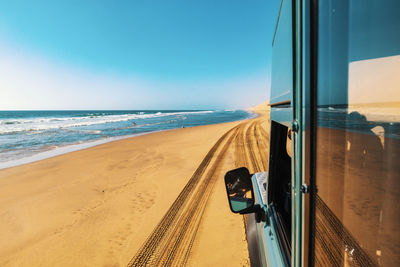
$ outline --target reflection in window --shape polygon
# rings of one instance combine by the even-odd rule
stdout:
[[[400,89],[400,15],[400,1],[363,1],[359,0],[347,1],[329,0],[331,1],[319,1],[318,42],[317,127],[316,183],[318,191],[315,200],[314,263],[321,266],[368,266],[372,265],[393,266],[400,266]]]

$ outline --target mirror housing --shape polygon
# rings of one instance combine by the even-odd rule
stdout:
[[[244,214],[255,212],[256,209],[254,204],[255,202],[254,192],[251,179],[251,175],[246,167],[243,167],[229,171],[225,175],[225,184],[230,208],[233,213],[237,213]]]

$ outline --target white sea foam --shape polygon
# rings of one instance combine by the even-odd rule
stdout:
[[[211,113],[215,111],[196,111],[190,112],[168,112],[164,113],[160,112],[149,114],[142,113],[136,114],[108,115],[100,116],[92,115],[80,117],[55,117],[20,119],[0,119],[0,134],[5,134],[21,132],[46,130],[75,127],[109,123],[152,118],[171,116],[175,116],[191,114],[196,114]]]
[[[131,137],[143,135],[148,133],[139,133],[141,134],[128,135],[124,136],[112,137],[81,143],[73,144],[65,146],[60,147],[56,146],[52,146],[51,149],[25,157],[7,161],[3,162],[0,162],[0,169],[3,169],[17,166],[42,160],[64,154],[84,149],[117,140],[123,139]]]
[[[138,134],[113,137],[107,137],[105,134],[101,135],[104,129],[114,129],[119,130],[128,128],[152,126],[159,124],[178,122],[182,123],[187,117],[189,120],[191,115],[199,115],[207,113],[213,113],[218,111],[183,111],[181,112],[164,112],[150,113],[140,112],[134,114],[107,115],[104,113],[87,113],[82,117],[42,117],[18,119],[9,118],[7,119],[0,119],[0,134],[16,132],[16,135],[10,136],[3,135],[3,144],[7,144],[7,140],[16,140],[18,144],[27,136],[32,135],[28,140],[35,140],[36,135],[40,136],[42,145],[30,147],[30,143],[22,148],[3,149],[0,159],[0,169],[11,167],[36,161],[66,153],[86,148],[107,142],[133,136],[145,134],[144,130],[152,132],[165,129],[162,127],[151,127],[133,132],[143,132]],[[66,131],[90,133],[91,134],[101,134],[92,138],[102,138],[95,140],[68,140],[60,139],[60,142],[46,142],[47,134],[52,138],[53,134]],[[72,127],[118,122],[121,121],[127,121],[127,123],[96,126],[94,129],[90,127],[86,128]],[[256,114],[246,110],[248,117],[258,116]],[[161,117],[161,119],[151,120],[139,120],[150,118],[156,118]],[[123,135],[130,131],[120,131]],[[43,130],[56,129],[49,131]]]

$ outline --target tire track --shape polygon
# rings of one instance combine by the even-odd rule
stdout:
[[[253,123],[249,122],[239,125],[240,129],[238,135],[235,139],[235,158],[236,168],[241,167],[247,167],[251,173],[259,171],[266,171],[268,166],[268,146],[269,136],[266,131],[262,126],[262,120],[256,119]],[[243,215],[244,228],[247,229],[247,216]],[[261,162],[257,164],[258,160],[255,154],[259,155]],[[256,146],[253,146],[253,139],[255,140]],[[257,165],[263,166],[261,170],[257,166]],[[253,133],[251,133],[251,127],[253,127]],[[246,132],[246,126],[249,126]]]
[[[254,121],[247,129],[245,135],[246,143],[248,148],[248,153],[247,155],[250,160],[252,168],[252,173],[258,172],[261,171],[257,157],[255,153],[255,150],[258,150],[258,148],[255,149],[253,139],[254,141],[254,136],[255,126],[257,122],[258,121]]]
[[[219,139],[207,154],[177,198],[138,251],[128,264],[128,266],[185,266],[189,259],[193,245],[209,200],[218,177],[216,174],[221,167],[225,156],[230,147],[234,145],[234,150],[235,166],[240,167],[245,166],[249,168],[251,172],[264,171],[268,162],[266,150],[268,146],[265,140],[269,139],[266,131],[262,128],[260,119],[256,119],[243,122],[230,130]]]
[[[238,132],[235,138],[235,162],[236,168],[247,166],[249,165],[247,161],[247,157],[242,155],[246,155],[245,145],[244,138],[244,132],[245,128],[248,123],[243,123],[238,126]]]
[[[258,149],[256,150],[259,152],[260,162],[263,169],[260,171],[267,171],[268,169],[268,162],[269,148],[268,144],[269,138],[266,132],[263,128],[261,123],[258,123],[255,128],[255,141],[256,139]]]
[[[251,173],[264,171],[268,171],[268,158],[269,136],[266,131],[262,125],[263,120],[257,120],[239,125],[240,129],[238,135],[235,139],[235,157],[236,167],[247,167]]]
[[[179,228],[179,238],[177,238],[171,243],[166,246],[169,247],[173,247],[172,252],[168,256],[166,260],[160,260],[161,266],[182,266],[183,263],[186,262],[190,252],[188,249],[192,240],[194,240],[195,234],[199,226],[206,207],[207,202],[211,194],[217,178],[216,171],[219,166],[221,166],[221,162],[224,158],[225,154],[230,146],[234,137],[235,137],[237,130],[224,145],[217,158],[207,173],[202,185],[200,189],[196,191],[196,195],[192,199],[188,209],[186,210],[184,215],[181,217],[181,221],[184,222],[184,227]],[[178,256],[185,255],[182,259]],[[183,253],[176,253],[181,251]]]
[[[233,131],[237,131],[235,127],[223,135],[210,150],[193,175],[172,205],[148,238],[136,254],[128,264],[128,266],[145,266],[155,262],[157,259],[158,253],[161,249],[159,244],[167,238],[171,239],[171,230],[178,222],[179,216],[183,211],[182,207],[186,204],[193,193],[194,189],[198,184],[216,152],[221,145]],[[222,157],[219,157],[213,166],[216,166]],[[172,242],[168,240],[166,244],[170,244]],[[201,189],[205,188],[203,183]],[[170,251],[173,253],[176,248]],[[180,229],[175,227],[178,231]],[[189,215],[190,219],[192,215]]]

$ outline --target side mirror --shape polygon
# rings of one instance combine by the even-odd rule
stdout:
[[[237,169],[232,170],[226,173],[225,178],[225,184],[229,201],[231,211],[234,213],[238,213],[243,214],[254,212],[254,195],[252,183],[250,174],[247,168],[242,167]]]

